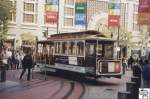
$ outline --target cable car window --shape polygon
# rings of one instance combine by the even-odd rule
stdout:
[[[62,42],[62,54],[67,54],[67,42]]]
[[[60,42],[56,42],[55,45],[55,52],[56,54],[60,54],[61,52],[61,43]]]
[[[44,44],[43,47],[43,52],[42,52],[44,57],[48,56],[48,48],[49,50],[48,45]]]
[[[104,48],[105,52],[104,57],[107,58],[113,58],[113,45],[107,44],[106,43]]]
[[[79,56],[83,56],[84,54],[84,42],[77,42],[77,55]]]
[[[75,42],[69,42],[69,53],[68,51],[69,55],[75,55],[76,53],[76,46]]]
[[[98,44],[97,49],[97,51],[98,55],[102,56],[102,52],[103,48],[102,49],[102,44]]]
[[[86,52],[87,55],[91,56],[95,55],[95,45],[93,44],[87,44],[86,49],[87,49]]]
[[[42,44],[38,44],[38,46],[37,53],[38,51],[37,55],[37,59],[40,60],[42,57],[42,46],[43,48]]]

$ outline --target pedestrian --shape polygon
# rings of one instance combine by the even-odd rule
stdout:
[[[19,67],[22,68],[22,62],[25,55],[21,52],[19,52]]]
[[[31,69],[33,65],[33,62],[32,57],[30,52],[28,51],[24,57],[22,62],[23,70],[20,76],[20,79],[22,79],[22,77],[26,71],[27,68],[28,70],[27,80],[30,80]]]
[[[130,69],[131,68],[132,70],[132,67],[134,60],[132,56],[130,56],[130,58],[128,60],[128,69]]]
[[[2,57],[3,60],[2,61],[4,66],[5,66],[8,71],[9,66],[8,68],[8,57],[6,49],[2,52],[3,58]]]
[[[143,69],[145,59],[144,56],[141,56],[139,60],[139,63]]]
[[[137,77],[141,78],[141,75],[142,69],[139,63],[137,62],[139,61],[134,61],[132,68],[133,72],[133,76],[137,76]]]
[[[18,69],[19,69],[20,63],[19,64],[20,57],[19,52],[18,50],[15,54],[16,67]]]
[[[127,67],[127,63],[126,58],[122,58],[122,65],[123,73],[124,75]]]
[[[144,84],[144,85],[146,88],[150,88],[150,64],[149,60],[145,60],[145,62],[142,73]]]
[[[11,69],[16,69],[16,61],[15,56],[15,52],[13,51],[11,58]]]

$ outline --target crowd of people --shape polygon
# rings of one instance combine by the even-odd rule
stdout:
[[[16,51],[8,49],[4,49],[1,54],[2,54],[3,60],[2,60],[4,65],[7,67],[7,71],[9,69],[17,69],[22,68],[22,61],[25,55],[25,53],[24,52],[20,50],[21,51],[18,50]]]
[[[27,80],[30,80],[31,70],[31,69],[33,66],[35,62],[33,61],[34,57],[33,59],[34,55],[32,53],[34,52],[30,50],[32,49],[29,50],[29,49],[25,51],[25,52],[21,50],[17,50],[3,49],[1,52],[2,62],[3,64],[6,68],[6,70],[10,70],[23,69],[21,75],[20,74],[20,79],[22,79],[22,77],[24,74],[27,68],[28,70]]]
[[[30,80],[31,69],[35,63],[34,60],[34,55],[31,53],[34,53],[30,50],[27,50],[25,53],[21,50],[16,50],[16,51],[8,49],[6,49],[1,52],[1,57],[2,55],[3,59],[2,61],[7,70],[12,69],[23,69],[23,70],[20,76],[20,80],[25,72],[27,68],[28,69],[28,73],[27,80]],[[142,77],[146,82],[150,83],[150,58],[147,54],[147,56],[143,56],[139,58],[134,59],[131,55],[129,59],[125,58],[122,58],[122,64],[123,68],[122,69],[124,75],[125,73],[125,71],[128,70],[133,70],[133,75],[136,75],[140,77],[142,76]]]
[[[145,85],[149,85],[145,87],[150,87],[149,83],[150,85],[150,59],[149,55],[145,55],[147,56],[142,56],[138,58],[134,59],[131,55],[130,58],[128,60],[125,58],[122,59],[123,73],[124,75],[125,73],[125,71],[128,70],[132,70],[133,71],[133,75],[136,76],[141,77],[139,78],[143,77],[142,78],[144,82],[143,81],[144,85],[143,83],[144,87]]]

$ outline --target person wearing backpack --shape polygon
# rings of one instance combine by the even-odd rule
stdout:
[[[26,69],[28,69],[28,73],[27,78],[28,82],[30,79],[31,69],[33,66],[33,60],[31,55],[29,51],[28,51],[26,55],[24,57],[22,61],[22,64],[23,70],[20,76],[20,79],[22,79],[22,77],[26,71]]]
[[[144,82],[144,86],[147,87],[149,87],[150,89],[150,64],[149,60],[145,60],[145,64],[144,65],[142,74]]]

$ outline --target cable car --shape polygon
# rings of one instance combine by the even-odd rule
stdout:
[[[117,58],[117,47],[118,41],[110,38],[108,38],[104,35],[97,31],[82,31],[80,32],[64,33],[51,35],[47,40],[39,41],[37,43],[37,48],[36,61],[37,65],[39,65],[42,71],[46,68],[46,71],[56,72],[61,71],[68,72],[66,71],[71,72],[85,75],[86,76],[98,78],[99,77],[115,77],[120,78],[122,74],[122,68],[121,59]]]

